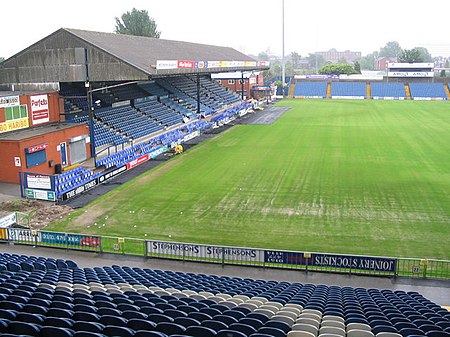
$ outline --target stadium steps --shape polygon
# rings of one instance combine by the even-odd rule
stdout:
[[[371,99],[371,88],[370,83],[366,83],[366,99]]]
[[[448,100],[450,100],[450,90],[448,84],[444,84],[445,91],[447,95]]]
[[[327,85],[326,96],[326,98],[330,98],[331,96],[331,83],[330,81]]]
[[[288,96],[289,98],[293,98],[293,94],[295,86],[295,83],[291,83],[291,84]]]
[[[411,100],[411,95],[410,88],[408,83],[405,83],[404,85],[405,89],[406,97],[407,100]]]

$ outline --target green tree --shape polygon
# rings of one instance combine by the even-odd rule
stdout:
[[[355,74],[356,72],[353,66],[348,64],[327,64],[319,70],[319,74],[334,75],[338,75],[345,74],[349,75],[351,74]]]
[[[400,61],[398,62],[406,63],[423,62],[422,56],[420,52],[417,48],[414,48],[409,50],[405,49],[400,55],[398,59]]]
[[[361,69],[368,70],[374,70],[375,61],[378,57],[378,52],[374,51],[376,52],[374,52],[363,57],[362,56],[360,60],[359,61]]]
[[[317,70],[322,68],[325,63],[325,60],[322,55],[319,55],[315,53],[310,53],[308,57],[307,57],[309,65],[311,69],[315,69]]]
[[[400,45],[397,41],[391,41],[386,43],[386,45],[380,49],[379,56],[380,57],[397,57],[402,53],[402,49]]]
[[[116,24],[115,27],[115,33],[120,34],[151,37],[156,38],[160,37],[161,32],[157,31],[157,25],[154,19],[149,17],[147,10],[138,10],[134,7],[131,12],[127,12],[122,14],[121,18],[115,17]]]
[[[440,72],[440,77],[446,77],[446,73],[445,69],[442,69]]]
[[[0,57],[0,63],[4,61],[6,59],[4,57]]]
[[[357,61],[355,61],[354,64],[354,69],[355,73],[360,74],[361,74],[361,66],[359,62]]]
[[[432,56],[431,55],[428,51],[427,48],[421,47],[417,47],[413,49],[415,49],[419,51],[422,62],[432,62],[433,60]]]
[[[260,52],[257,57],[258,60],[261,61],[268,61],[270,60],[269,55],[265,52]]]
[[[291,57],[292,67],[295,69],[297,69],[299,65],[299,62],[301,58],[300,54],[296,53],[298,52],[293,52],[291,53]]]
[[[293,65],[291,61],[287,61],[285,64],[285,75],[288,76],[293,76],[294,74],[294,70]]]

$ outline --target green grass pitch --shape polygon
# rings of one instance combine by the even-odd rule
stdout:
[[[100,198],[63,221],[49,226],[51,230],[163,240],[318,252],[450,259],[450,107],[448,102],[400,101],[373,101],[285,100],[279,104],[293,107],[272,125],[238,125],[195,147]]]

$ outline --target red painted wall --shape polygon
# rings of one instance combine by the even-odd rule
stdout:
[[[220,82],[221,85],[231,90],[232,91],[240,94],[242,90],[242,84],[240,83],[241,79],[239,78],[232,78],[228,79],[221,79]],[[252,79],[250,82],[248,78],[244,79],[244,90],[247,95],[247,99],[250,94],[252,86],[261,86],[264,84],[263,75],[261,72],[260,74],[251,78]],[[228,81],[230,80],[234,80],[234,84],[229,84]]]
[[[85,125],[74,125],[72,128],[61,130],[44,135],[37,136],[19,141],[0,141],[0,153],[2,160],[0,160],[0,181],[11,183],[19,183],[19,172],[22,171],[46,174],[55,174],[55,165],[61,163],[61,155],[58,149],[59,144],[63,142],[67,142],[68,161],[68,165],[72,164],[70,159],[69,142],[71,138],[84,135],[89,136],[89,128]],[[46,162],[30,168],[26,167],[25,149],[34,146],[43,144],[48,144],[46,148]],[[86,144],[86,151],[88,159],[91,156],[89,144]],[[20,166],[16,166],[17,162],[15,158],[19,158]],[[53,166],[48,165],[50,160],[53,160]]]

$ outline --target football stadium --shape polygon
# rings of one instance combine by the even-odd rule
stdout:
[[[50,221],[32,222],[29,215],[18,210],[0,214],[0,335],[7,337],[114,337],[450,337],[450,229],[449,82],[429,79],[430,64],[391,64],[390,71],[399,77],[373,80],[321,76],[292,78],[282,96],[273,95],[273,86],[250,86],[250,78],[269,69],[269,62],[258,61],[232,48],[135,36],[62,28],[0,63],[0,186],[18,186],[21,200],[38,200],[40,205],[58,210]],[[213,79],[214,73],[241,72],[239,92],[230,91]]]

